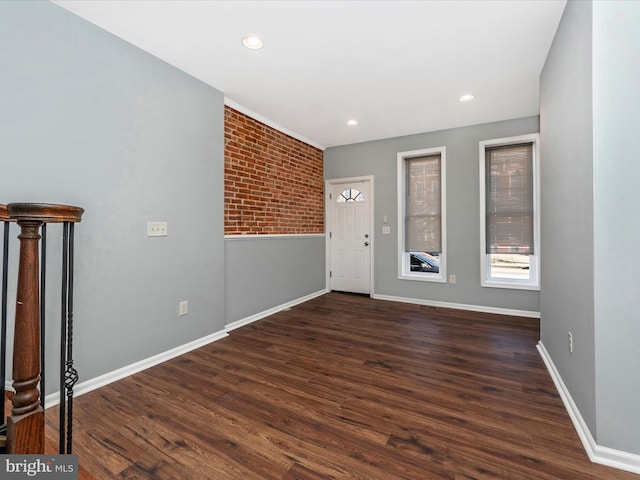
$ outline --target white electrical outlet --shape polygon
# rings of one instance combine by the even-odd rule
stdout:
[[[390,226],[387,225],[383,225],[382,229],[382,233],[385,234],[389,234],[391,233],[391,229]]]
[[[573,353],[573,337],[571,332],[568,332],[568,344],[569,352],[572,353]]]
[[[168,236],[168,222],[147,221],[147,237],[160,236]]]
[[[457,284],[456,283],[457,280],[456,275],[449,275],[449,283],[453,284]]]
[[[188,314],[188,301],[183,301],[179,302],[179,316],[183,316]]]

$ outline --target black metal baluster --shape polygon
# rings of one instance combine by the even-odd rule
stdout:
[[[7,300],[8,278],[8,265],[9,243],[9,231],[10,223],[6,220],[4,224],[2,272],[1,313],[1,321],[0,356],[1,363],[0,367],[1,381],[0,389],[1,397],[2,423],[1,421],[0,433],[4,433],[6,429],[5,403],[6,393],[5,389],[6,377],[6,361],[7,327]]]
[[[61,306],[60,368],[59,372],[60,378],[60,397],[59,420],[59,453],[64,455],[66,440],[66,390],[65,386],[66,360],[67,320],[68,293],[67,289],[68,285],[68,236],[69,226],[68,222],[63,222],[62,268],[62,283]]]
[[[40,377],[40,402],[44,410],[45,407],[45,317],[46,271],[46,252],[47,230],[47,225],[45,222],[41,228],[41,260],[40,267],[41,271],[40,290],[40,322],[41,326],[40,349],[41,360]]]
[[[72,451],[73,419],[73,388],[78,380],[78,372],[73,366],[73,295],[74,273],[74,223],[69,223],[68,250],[68,297],[67,317],[68,321],[67,326],[65,385],[67,401],[67,444],[66,453],[71,455]]]

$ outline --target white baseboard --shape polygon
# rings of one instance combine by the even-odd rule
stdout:
[[[322,290],[262,312],[226,325],[224,331],[217,332],[169,350],[132,364],[77,384],[74,390],[74,397],[87,393],[166,361],[228,336],[228,332],[278,312],[327,293],[327,290]],[[60,392],[56,391],[45,396],[45,409],[60,404]]]
[[[386,295],[376,295],[371,296],[375,299],[405,303],[416,304],[444,308],[448,308],[486,313],[515,316],[540,319],[540,312],[501,308],[495,307],[473,305],[427,300],[403,297],[390,296]]]
[[[640,455],[638,455],[597,445],[577,406],[573,400],[571,395],[554,364],[548,352],[541,340],[537,346],[539,353],[549,372],[567,411],[572,421],[589,459],[593,462],[639,474],[640,474]]]
[[[225,326],[225,330],[227,333],[231,331],[254,322],[261,319],[279,312],[286,309],[305,302],[329,292],[325,289],[294,300],[269,309],[233,322]]]
[[[219,331],[188,343],[174,348],[134,363],[83,382],[78,383],[74,389],[74,397],[84,394],[154,366],[228,336],[227,331]],[[45,396],[45,409],[60,404],[60,392],[58,391]]]

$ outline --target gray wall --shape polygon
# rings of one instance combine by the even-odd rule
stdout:
[[[226,260],[226,316],[228,324],[268,310],[317,292],[324,291],[326,287],[325,274],[325,236],[317,236],[265,237],[257,236],[246,237],[238,236],[225,238]]]
[[[640,171],[637,154],[640,148],[640,95],[636,89],[640,68],[631,59],[636,58],[640,41],[640,4],[636,2],[587,2],[569,1],[541,77],[542,211],[542,249],[541,338],[598,445],[640,455],[640,417],[636,411],[640,395],[640,357],[637,345],[640,334],[640,289],[638,279],[640,231],[637,196]],[[574,335],[574,354],[568,354],[567,331]]]
[[[594,289],[595,304],[597,440],[598,444],[640,454],[640,416],[637,411],[640,400],[640,282],[640,224],[639,195],[640,163],[637,156],[640,151],[640,94],[638,90],[640,39],[640,2],[607,1],[593,3],[593,103],[594,133],[593,137],[594,159],[594,250],[596,257]]]
[[[485,287],[480,287],[479,148],[479,141],[539,132],[538,116],[453,129],[330,148],[325,151],[325,179],[370,175],[374,175],[375,201],[374,239],[375,245],[375,294],[423,300],[538,312],[539,308],[539,292]],[[402,280],[398,280],[397,251],[397,152],[441,146],[446,146],[447,204],[447,274],[456,274],[457,284],[447,284]],[[390,235],[382,234],[383,218],[386,214],[392,230]]]
[[[541,75],[541,241],[543,252],[541,259],[541,339],[558,369],[591,431],[595,433],[595,389],[594,318],[593,291],[594,287],[592,110],[591,45],[591,2],[569,2],[567,5]],[[573,335],[574,353],[570,355],[568,347],[568,331]]]
[[[0,203],[31,201],[76,204],[86,209],[83,221],[76,227],[76,318],[75,339],[76,363],[82,381],[224,329],[223,144],[223,94],[49,2],[0,2]],[[168,238],[146,238],[147,220],[168,220]],[[178,317],[178,301],[189,300],[189,316]],[[50,321],[58,314],[51,298]],[[47,382],[50,392],[58,387]],[[52,265],[51,276],[59,274]]]

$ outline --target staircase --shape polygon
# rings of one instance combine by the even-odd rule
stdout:
[[[46,292],[46,224],[59,223],[63,228],[61,313],[60,384],[61,399],[60,410],[60,454],[71,453],[72,426],[71,409],[73,394],[73,386],[77,380],[77,373],[73,367],[72,348],[73,314],[73,250],[74,224],[80,221],[84,209],[72,206],[30,203],[15,203],[5,206],[0,204],[0,221],[4,223],[2,293],[1,398],[5,399],[6,359],[7,296],[8,288],[9,234],[11,223],[15,222],[19,229],[19,260],[16,290],[12,375],[14,393],[11,397],[11,414],[6,417],[3,410],[3,429],[0,433],[0,448],[3,452],[13,454],[44,454],[44,381],[45,317],[44,300]]]

